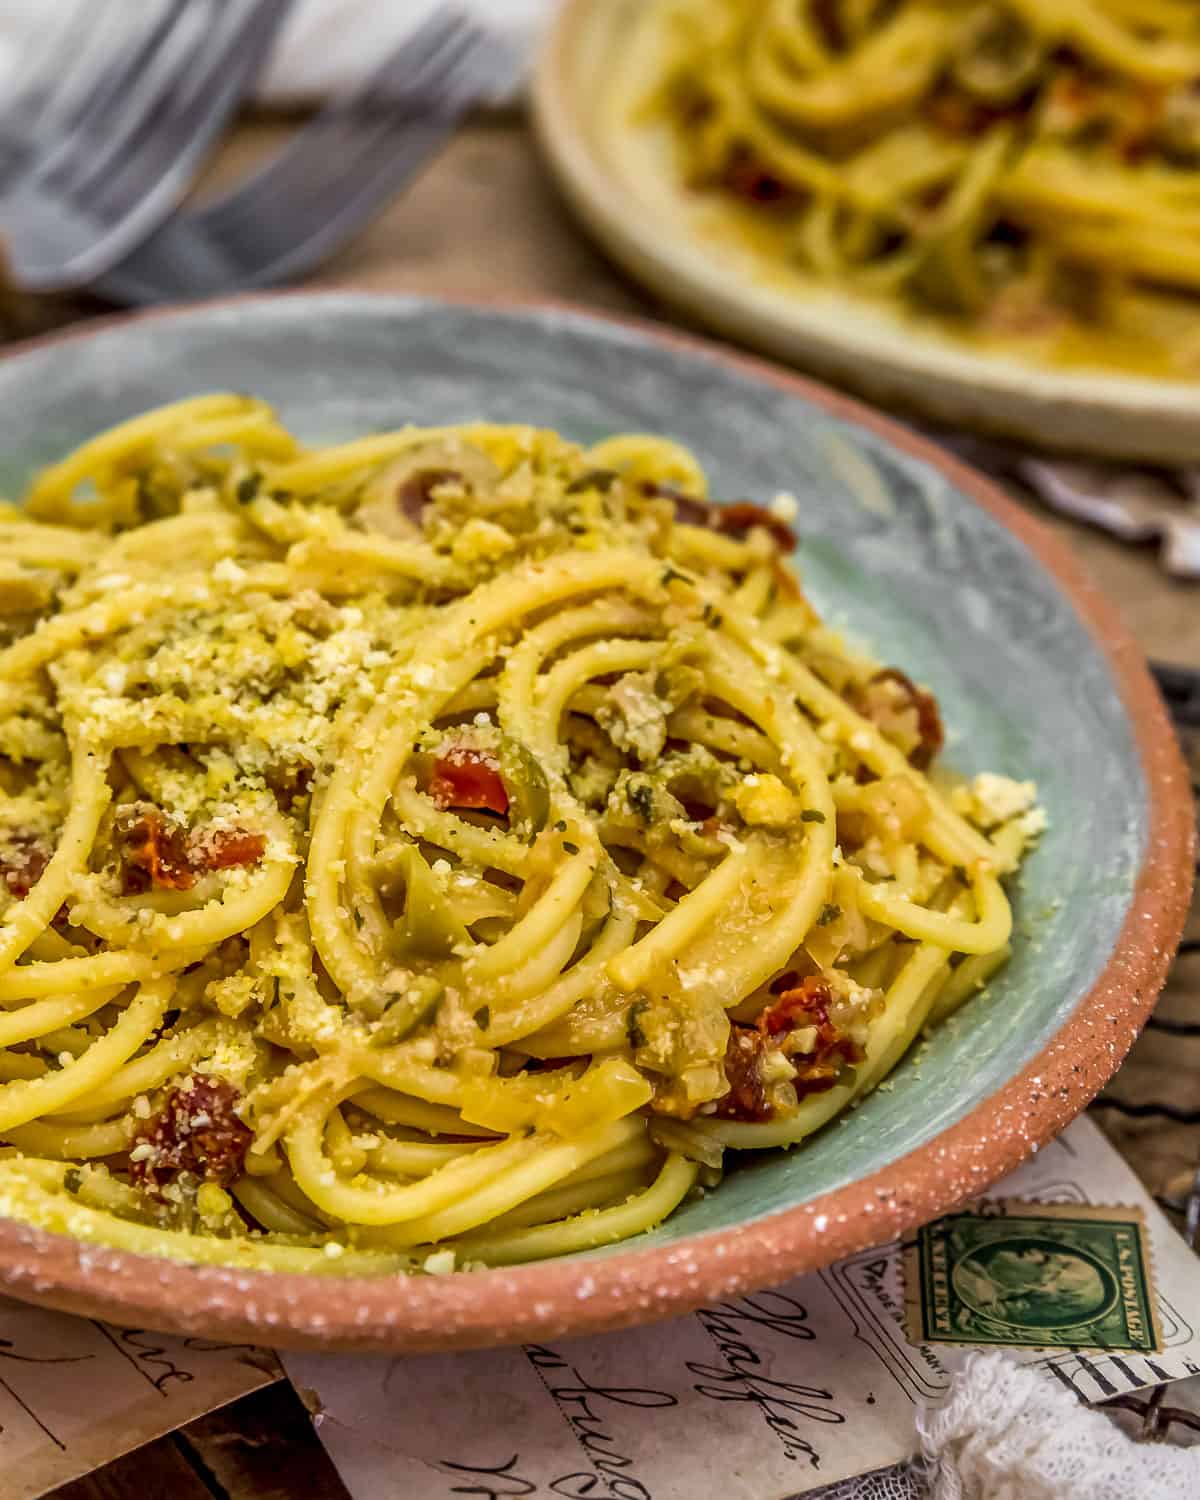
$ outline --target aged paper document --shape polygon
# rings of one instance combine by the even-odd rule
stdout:
[[[279,1377],[270,1352],[194,1338],[177,1338],[56,1313],[0,1298],[0,1500],[30,1500]]]
[[[915,1407],[941,1400],[966,1349],[910,1345],[903,1332],[904,1296],[900,1248],[893,1246],[861,1254],[771,1291],[731,1299],[676,1321],[630,1332],[514,1349],[403,1358],[282,1355],[287,1372],[321,1414],[319,1432],[356,1500],[450,1500],[456,1496],[611,1497],[615,1500],[690,1500],[713,1493],[723,1500],[779,1500],[901,1460],[913,1449]],[[1091,1401],[1200,1373],[1200,1265],[1093,1123],[1082,1118],[996,1189],[991,1196],[1055,1203],[1124,1205],[1144,1214],[1157,1281],[1162,1353],[1015,1352]]]
[[[356,1500],[450,1500],[454,1497],[563,1496],[601,1500],[690,1500],[715,1493],[723,1500],[780,1500],[906,1457],[912,1447],[914,1408],[941,1400],[965,1351],[945,1344],[913,1346],[904,1335],[905,1290],[899,1245],[866,1252],[771,1291],[731,1299],[672,1322],[619,1334],[511,1349],[403,1358],[282,1355],[286,1371],[321,1417],[318,1430]],[[279,1376],[271,1353],[245,1346],[173,1337],[52,1313],[0,1298],[0,1500],[29,1500]],[[1096,1127],[1083,1118],[991,1195],[1044,1203],[1124,1206],[1143,1215],[1154,1267],[1161,1352],[1012,1351],[1040,1366],[1089,1402],[1200,1373],[1200,1265]]]

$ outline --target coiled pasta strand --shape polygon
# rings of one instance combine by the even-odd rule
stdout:
[[[697,457],[665,438],[623,434],[586,450],[532,426],[413,429],[306,452],[260,401],[217,395],[162,408],[99,436],[42,474],[0,534],[21,614],[0,661],[0,1002],[0,1211],[121,1248],[198,1262],[329,1272],[406,1274],[580,1252],[642,1233],[719,1177],[724,1150],[797,1143],[886,1077],[931,1015],[948,1014],[982,986],[1005,957],[1012,918],[1002,884],[1040,827],[1028,787],[993,777],[944,793],[924,773],[942,738],[935,700],[897,671],[850,653],[822,624],[783,560],[786,525],[757,506],[713,507]],[[813,66],[809,35],[787,43],[794,65]]]

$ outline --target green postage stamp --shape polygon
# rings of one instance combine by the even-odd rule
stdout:
[[[905,1248],[906,1333],[914,1342],[1071,1350],[1151,1353],[1162,1349],[1148,1238],[1140,1209],[1000,1200],[948,1215],[923,1227]]]

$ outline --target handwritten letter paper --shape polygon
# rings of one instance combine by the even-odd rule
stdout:
[[[193,1338],[174,1338],[51,1312],[0,1298],[0,1500],[29,1500],[279,1377],[268,1352]]]
[[[319,1431],[357,1500],[449,1500],[453,1497],[575,1497],[579,1500],[779,1500],[897,1461],[912,1449],[914,1406],[942,1399],[960,1353],[912,1347],[901,1334],[903,1290],[896,1246],[864,1253],[774,1291],[736,1298],[665,1325],[615,1335],[493,1351],[402,1359],[285,1355],[287,1373],[325,1412]],[[270,1356],[261,1350],[165,1336],[52,1313],[0,1298],[0,1500],[29,1500],[277,1377]],[[1153,1355],[1025,1354],[1091,1401],[1200,1372],[1200,1278],[1197,1263],[1096,1128],[1083,1119],[1000,1187],[1000,1195],[1056,1201],[1136,1205],[1144,1210],[1152,1241],[1166,1351]]]
[[[315,1394],[324,1412],[319,1432],[356,1500],[450,1500],[454,1497],[570,1497],[574,1500],[691,1500],[709,1494],[724,1500],[779,1500],[904,1459],[914,1447],[914,1407],[943,1398],[961,1353],[909,1346],[901,1331],[903,1292],[897,1246],[863,1253],[779,1289],[731,1300],[668,1324],[625,1333],[508,1350],[400,1359],[283,1355],[293,1382]],[[1145,1210],[1155,1254],[1166,1352],[1155,1356],[1082,1356],[1066,1352],[1025,1354],[1091,1401],[1200,1371],[1200,1281],[1196,1261],[1095,1126],[1083,1119],[1003,1184],[996,1195],[1048,1200],[1137,1204]]]

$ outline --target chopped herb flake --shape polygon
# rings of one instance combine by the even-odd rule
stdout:
[[[649,1007],[649,1002],[643,999],[639,999],[631,1004],[627,1013],[626,1022],[626,1032],[629,1045],[635,1051],[639,1048],[645,1046],[647,1039],[640,1025],[640,1017]]]
[[[645,823],[649,824],[653,817],[653,789],[648,780],[631,780],[626,787],[627,800],[631,808]]]
[[[591,489],[606,493],[610,490],[619,477],[617,471],[605,469],[589,470],[572,481],[566,486],[566,494],[572,494]]]
[[[812,809],[804,809],[800,815],[802,822],[823,823],[826,821],[825,815],[818,810]]]

